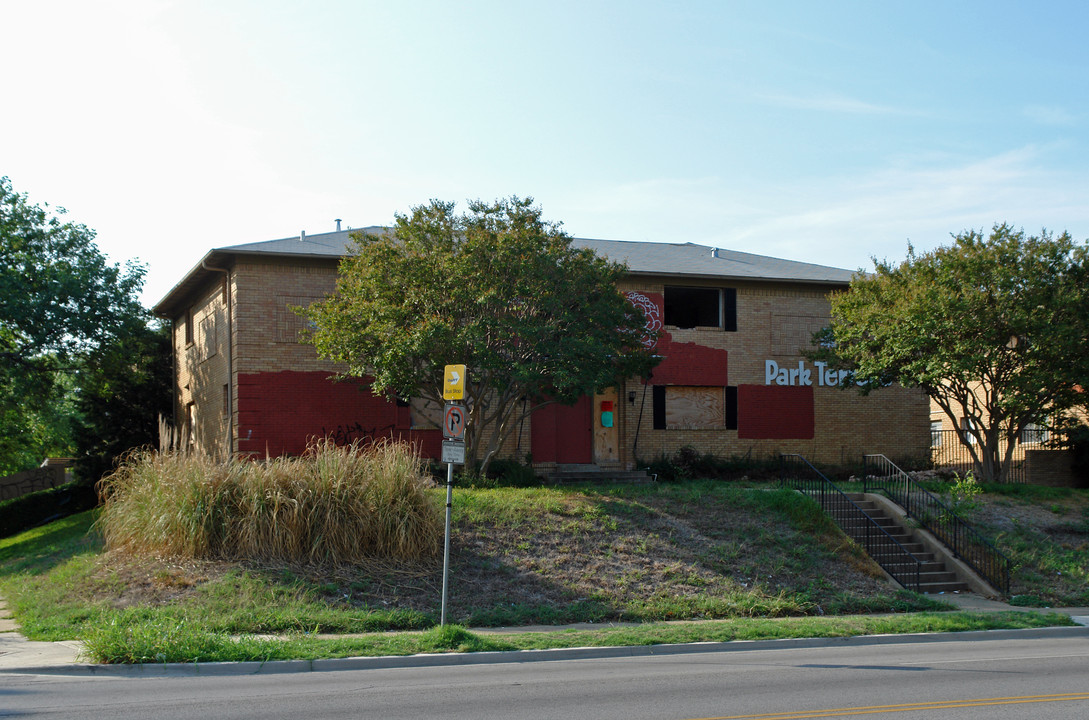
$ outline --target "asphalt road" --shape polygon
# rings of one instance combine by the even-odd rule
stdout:
[[[658,656],[256,675],[144,677],[128,676],[0,675],[0,717],[83,718],[261,718],[265,720],[309,718],[430,718],[457,719],[588,718],[607,720],[737,718],[787,720],[798,718],[913,718],[1083,720],[1089,717],[1089,635],[1055,637],[1034,633],[1015,638],[926,642],[832,641],[820,647],[691,653]]]

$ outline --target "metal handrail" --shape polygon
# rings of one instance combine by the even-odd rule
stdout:
[[[993,543],[941,501],[883,455],[864,455],[863,487],[865,492],[880,491],[903,508],[908,517],[912,518],[948,547],[958,559],[962,560],[997,589],[1008,596],[1010,583],[1010,559],[995,547]]]
[[[830,515],[851,538],[862,545],[866,552],[890,575],[905,587],[919,592],[920,586],[920,571],[924,562],[909,551],[848,496],[802,456],[797,454],[780,454],[780,486],[790,487],[817,500],[823,511]],[[798,467],[807,468],[814,477],[804,478],[793,472],[788,478],[787,468],[788,464]]]

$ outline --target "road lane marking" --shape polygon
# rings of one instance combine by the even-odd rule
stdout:
[[[864,706],[750,715],[721,716],[702,718],[691,720],[800,720],[808,718],[815,718],[926,710],[942,710],[958,708],[1068,701],[1089,700],[1089,692],[1049,695],[1036,695],[940,701],[878,706]]]

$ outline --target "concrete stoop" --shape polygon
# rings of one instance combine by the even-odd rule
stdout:
[[[626,470],[604,467],[594,464],[561,464],[545,472],[543,479],[546,484],[567,484],[587,482],[604,484],[616,483],[643,484],[653,482],[644,470]]]

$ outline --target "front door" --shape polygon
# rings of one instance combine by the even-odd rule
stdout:
[[[534,412],[531,417],[531,443],[534,462],[553,462],[559,464],[587,464],[593,461],[592,401],[590,397],[584,396],[573,406],[550,404]]]

